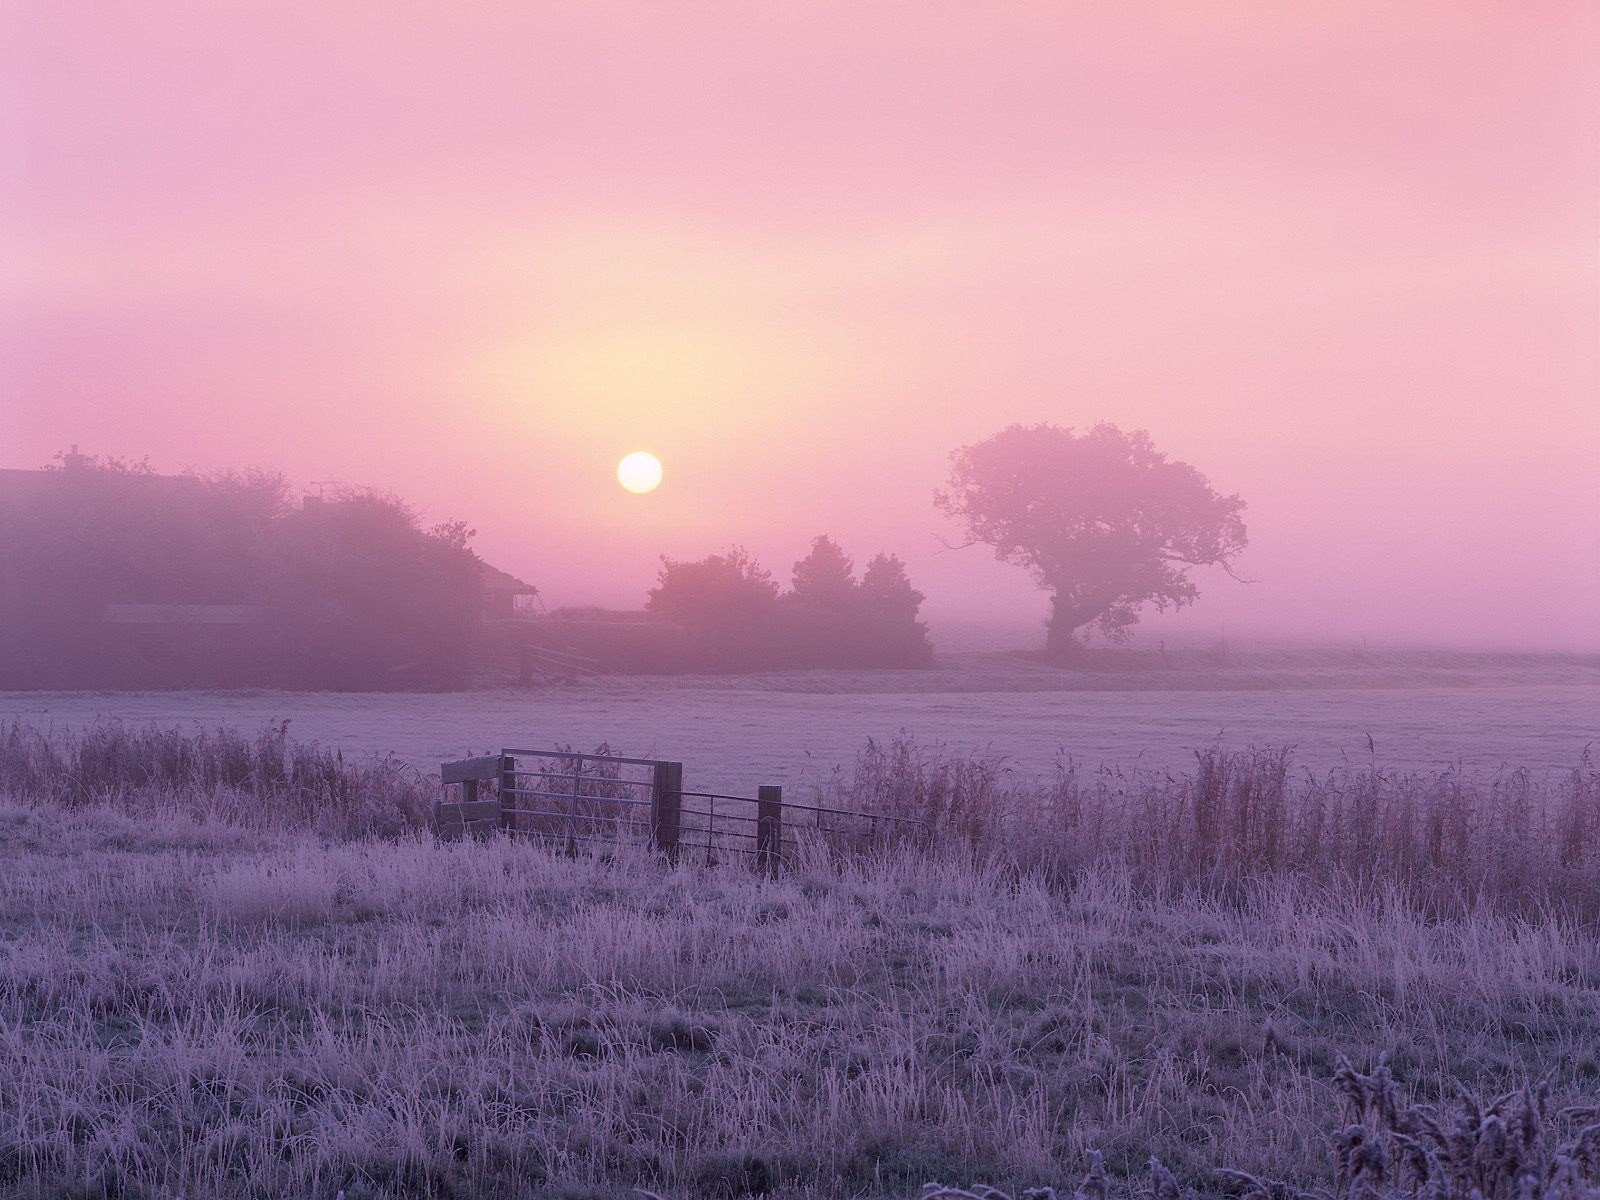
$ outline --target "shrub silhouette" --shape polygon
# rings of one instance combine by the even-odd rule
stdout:
[[[867,665],[891,665],[921,666],[931,664],[933,654],[926,624],[917,618],[924,595],[911,586],[902,561],[895,556],[880,552],[868,564],[861,581],[862,621],[868,636]]]
[[[414,511],[393,495],[346,487],[274,522],[267,548],[263,590],[281,645],[281,667],[290,682],[350,689],[407,683],[449,686],[465,684],[483,602],[479,563],[465,542],[470,533],[458,523],[430,531],[422,529]]]
[[[881,553],[872,560],[863,579],[857,582],[852,561],[831,537],[819,534],[807,555],[794,565],[791,590],[781,593],[772,576],[739,547],[689,563],[663,558],[659,582],[649,593],[647,611],[682,625],[689,634],[695,664],[707,669],[726,670],[778,667],[922,666],[932,661],[926,626],[916,619],[923,595],[910,586],[900,559]]]
[[[0,684],[31,686],[133,685],[155,683],[273,683],[350,688],[460,682],[481,611],[481,571],[460,523],[424,531],[414,513],[395,497],[346,487],[301,508],[291,507],[282,477],[262,472],[158,476],[145,465],[72,456],[61,469],[21,477],[0,508]],[[119,627],[106,621],[107,606],[121,604],[252,606],[266,609],[241,625]]]
[[[256,602],[265,530],[287,509],[286,489],[280,476],[262,473],[170,477],[155,475],[146,464],[74,456],[67,464],[30,477],[16,473],[32,487],[9,489],[0,512],[0,681],[23,686],[81,686],[120,681],[129,671],[128,650],[102,618],[108,605],[123,603],[243,604]]]
[[[734,547],[722,554],[695,561],[676,561],[663,556],[658,585],[649,591],[645,610],[685,627],[699,665],[718,670],[764,665],[771,652],[779,585],[742,548]]]
[[[791,665],[837,667],[864,665],[863,606],[860,587],[854,576],[852,561],[830,537],[822,534],[814,539],[809,554],[794,565],[791,590],[781,597],[781,634]]]

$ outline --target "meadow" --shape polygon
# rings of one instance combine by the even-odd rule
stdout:
[[[12,723],[0,736],[0,1194],[23,1196],[637,1196],[913,1197],[932,1179],[965,1189],[1067,1186],[1090,1172],[1085,1192],[1280,1196],[1333,1187],[1348,1195],[1588,1196],[1600,1162],[1592,1111],[1600,1065],[1600,775],[1582,759],[1559,772],[1409,773],[1362,766],[1308,773],[1277,752],[1211,756],[1189,774],[1142,779],[1065,770],[1043,785],[1019,782],[990,760],[926,754],[908,743],[871,748],[829,784],[865,804],[924,817],[938,833],[854,855],[814,850],[776,879],[690,860],[671,865],[633,847],[574,857],[522,839],[441,844],[425,828],[433,787],[406,763],[344,757],[285,736],[94,728],[50,734]],[[1430,1151],[1424,1107],[1527,1086],[1529,1097],[1437,1124],[1443,1142]],[[1431,1187],[1406,1174],[1409,1156],[1431,1172]]]
[[[1362,761],[1400,770],[1566,769],[1600,736],[1600,660],[1593,655],[1289,649],[1236,652],[1229,666],[1175,654],[1176,665],[1072,669],[1002,653],[948,654],[929,670],[809,671],[694,677],[599,677],[562,685],[436,693],[362,693],[252,691],[0,692],[0,717],[67,731],[112,718],[134,726],[255,729],[290,718],[293,734],[358,757],[388,753],[430,772],[440,761],[516,745],[610,745],[619,753],[684,761],[689,787],[744,791],[765,783],[805,789],[825,784],[835,764],[850,763],[868,737],[882,743],[904,734],[954,755],[1000,757],[1016,781],[1048,779],[1062,757],[1091,770],[1187,772],[1198,750],[1292,747],[1298,764],[1318,771]]]

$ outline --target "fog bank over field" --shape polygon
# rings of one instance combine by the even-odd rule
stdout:
[[[1012,423],[1137,428],[1247,506],[1246,585],[1202,569],[1199,603],[1176,619],[1147,619],[1139,639],[1284,636],[1496,647],[1600,648],[1600,343],[1595,211],[1600,117],[1594,6],[1206,5],[1154,14],[1131,6],[933,4],[902,20],[873,4],[754,6],[721,0],[681,11],[515,4],[407,6],[378,20],[316,8],[193,5],[171,22],[128,8],[85,25],[60,5],[9,5],[0,33],[0,163],[8,180],[0,255],[12,269],[0,295],[0,467],[36,468],[76,441],[86,453],[150,458],[157,471],[282,468],[297,488],[332,479],[396,490],[433,521],[467,520],[483,557],[564,603],[638,607],[663,556],[692,561],[737,543],[780,576],[826,531],[864,562],[881,549],[902,557],[937,632],[960,621],[1035,623],[1046,605],[1021,569],[999,565],[931,507],[953,451]],[[615,464],[642,449],[664,464],[662,486],[642,497],[617,486]]]
[[[1557,656],[1490,665],[1457,656],[1348,664],[1345,670],[1284,658],[1213,671],[1059,671],[999,655],[972,655],[928,671],[784,672],[749,676],[595,679],[577,685],[436,695],[276,692],[0,693],[0,720],[17,719],[41,728],[79,729],[107,717],[135,727],[259,729],[288,717],[295,735],[355,755],[391,753],[425,771],[435,771],[439,762],[516,745],[594,747],[606,742],[613,753],[683,760],[690,787],[740,790],[775,783],[805,792],[851,764],[870,738],[884,743],[904,734],[926,747],[1001,759],[1015,780],[1047,778],[1060,758],[1072,758],[1088,770],[1183,772],[1192,769],[1197,749],[1291,747],[1296,768],[1317,772],[1373,760],[1390,771],[1457,769],[1486,777],[1507,768],[1524,768],[1544,777],[1576,768],[1600,738],[1600,666],[1591,659]]]
[[[1174,614],[1148,613],[1131,632],[1128,642],[1117,647],[1098,639],[1092,648],[1108,662],[1135,656],[1155,664],[1163,652],[1197,655],[1240,653],[1282,654],[1298,657],[1308,663],[1321,659],[1335,662],[1408,658],[1413,652],[1468,655],[1486,666],[1502,657],[1509,666],[1525,662],[1525,655],[1588,658],[1600,654],[1600,619],[1569,638],[1556,637],[1553,631],[1508,626],[1503,633],[1474,637],[1434,628],[1385,633],[1380,629],[1302,629],[1283,626],[1266,617],[1257,625],[1246,616],[1221,616],[1202,600],[1196,611]],[[1033,651],[1043,638],[1047,618],[1043,596],[1019,598],[1017,612],[999,612],[926,602],[923,610],[935,648],[942,654]]]

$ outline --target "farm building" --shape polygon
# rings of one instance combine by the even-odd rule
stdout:
[[[536,607],[541,605],[538,588],[521,580],[514,576],[487,563],[481,563],[480,572],[484,587],[484,616],[488,619],[512,619],[532,615]]]

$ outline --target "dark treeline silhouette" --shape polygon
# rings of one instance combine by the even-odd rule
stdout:
[[[809,555],[795,564],[791,589],[783,593],[770,574],[738,547],[694,562],[663,558],[658,584],[649,593],[646,610],[687,630],[691,665],[711,671],[777,667],[870,667],[927,665],[933,658],[926,625],[917,619],[923,595],[912,587],[899,558],[881,553],[871,560],[858,581],[851,561],[836,542],[824,535],[814,539]]]
[[[666,559],[642,614],[556,614],[517,604],[539,590],[483,563],[468,546],[472,533],[460,521],[428,528],[399,497],[367,489],[333,486],[296,504],[281,476],[266,471],[160,476],[141,463],[87,458],[73,451],[51,470],[0,472],[0,687],[255,685],[343,689],[470,686],[506,663],[520,681],[575,678],[584,673],[921,666],[933,660],[921,603],[900,559],[880,552],[860,574],[833,538],[818,535],[785,590],[741,548],[689,562]],[[1081,433],[1049,425],[1013,426],[954,453],[949,481],[935,503],[1001,559],[1027,568],[1051,595],[1046,652],[1065,659],[1080,653],[1088,630],[1122,641],[1144,607],[1183,608],[1199,596],[1192,569],[1212,565],[1228,570],[1247,544],[1241,497],[1217,492],[1198,470],[1157,450],[1147,433],[1101,424]]]
[[[282,477],[263,472],[162,476],[143,465],[71,455],[56,469],[0,475],[0,686],[104,686],[217,683],[351,689],[462,684],[482,609],[481,565],[466,544],[471,533],[458,523],[424,530],[414,512],[393,495],[342,487],[293,505]]]
[[[268,686],[347,690],[470,687],[484,672],[519,663],[547,642],[597,670],[663,672],[801,667],[919,666],[933,658],[920,602],[899,558],[879,553],[860,575],[834,540],[818,536],[786,591],[740,549],[693,562],[664,561],[645,613],[486,620],[486,578],[495,576],[468,547],[472,532],[459,522],[427,528],[403,501],[387,493],[334,485],[296,502],[282,477],[266,471],[161,476],[142,464],[72,455],[44,471],[0,471],[0,687]]]

